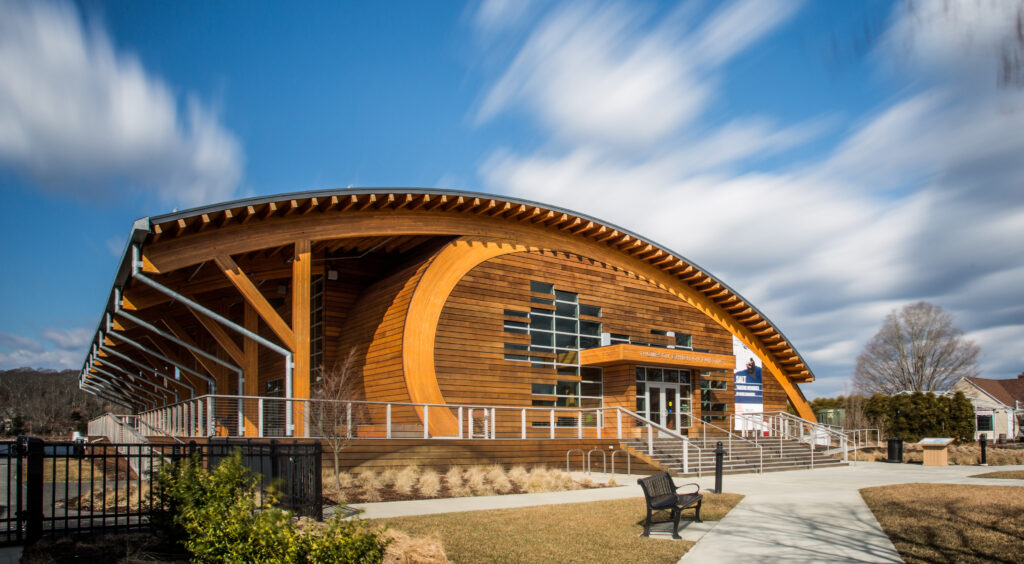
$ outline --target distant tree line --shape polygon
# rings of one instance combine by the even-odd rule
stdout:
[[[70,370],[62,372],[25,368],[0,371],[0,436],[14,436],[25,434],[41,436],[69,438],[71,433],[76,430],[84,433],[89,420],[107,411],[123,411],[123,409],[80,390],[78,386],[78,372]]]

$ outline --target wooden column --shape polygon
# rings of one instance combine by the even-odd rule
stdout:
[[[300,239],[295,242],[295,251],[292,266],[292,330],[294,337],[294,348],[293,397],[302,399],[310,397],[310,311],[311,289],[311,242],[307,239]],[[296,403],[293,418],[296,437],[306,436],[306,411],[302,403]]]
[[[259,385],[259,353],[258,344],[252,339],[244,338],[243,349],[243,367],[245,378],[243,396],[261,396]],[[245,437],[258,437],[259,408],[257,400],[245,400]],[[244,328],[258,334],[258,313],[247,301],[244,305]]]

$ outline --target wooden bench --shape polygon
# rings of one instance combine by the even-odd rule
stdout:
[[[675,486],[671,476],[665,472],[637,480],[644,493],[647,507],[647,515],[642,536],[649,538],[652,513],[657,510],[669,510],[674,524],[672,536],[673,539],[681,539],[678,533],[680,516],[682,511],[689,508],[695,508],[697,522],[703,522],[700,518],[700,508],[702,503],[703,495],[699,493],[699,485],[695,483],[685,484],[681,486]],[[690,493],[679,494],[676,490],[685,486],[694,486],[695,490]]]

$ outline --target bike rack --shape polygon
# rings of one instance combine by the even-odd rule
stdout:
[[[590,458],[591,454],[595,451],[602,453],[603,467],[603,473],[607,473],[607,457],[603,449],[598,448],[594,448],[587,452],[586,458],[587,462],[587,467],[586,471],[588,474],[591,473],[591,462]]]
[[[569,462],[571,453],[576,452],[580,452],[581,460],[581,466],[583,467],[583,471],[586,471],[586,468],[584,458],[584,453],[583,449],[571,449],[566,452],[566,473],[570,472],[570,464]]]
[[[620,452],[625,454],[627,465],[627,476],[631,476],[631,461],[630,454],[627,450],[621,449],[617,449],[612,451],[611,460],[611,467],[613,477],[615,472],[615,455]]]

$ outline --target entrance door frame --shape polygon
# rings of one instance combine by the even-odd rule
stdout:
[[[688,385],[672,382],[647,382],[645,391],[646,397],[646,415],[649,420],[656,421],[651,411],[654,404],[652,400],[652,391],[657,389],[658,403],[659,409],[657,422],[661,425],[673,430],[678,433],[682,434],[682,429],[686,429],[690,425],[681,426],[681,412],[680,407],[681,401],[690,402],[690,398],[683,395],[682,390],[684,386],[689,389]],[[668,414],[666,401],[670,395],[674,395],[674,425],[667,424]],[[674,394],[669,393],[674,390]],[[689,419],[685,422],[689,424]]]

